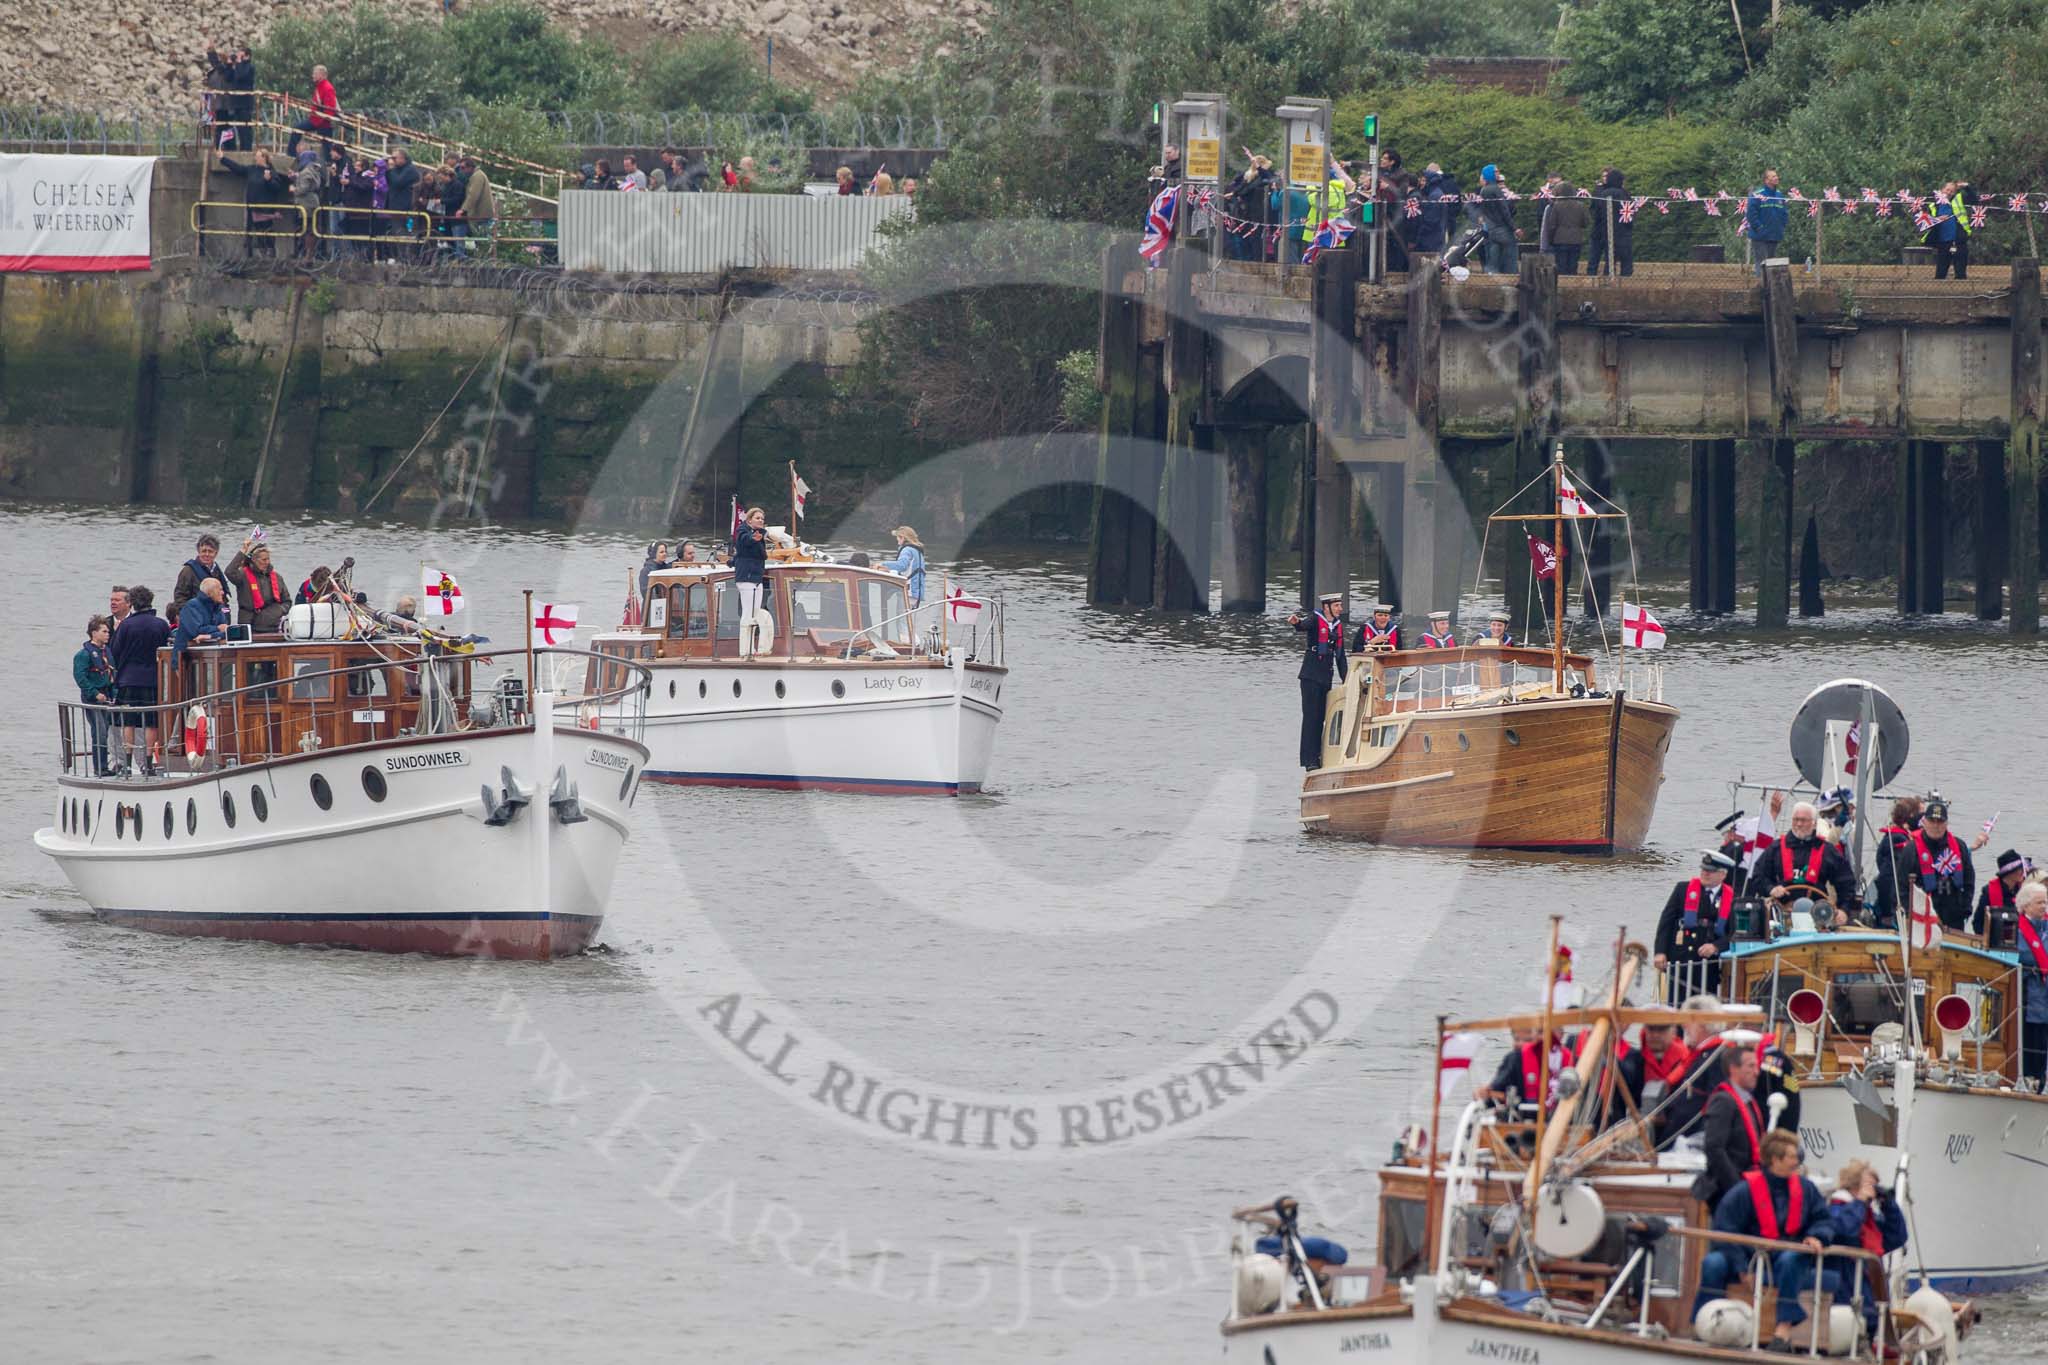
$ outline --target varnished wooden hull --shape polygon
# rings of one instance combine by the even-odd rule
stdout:
[[[1300,811],[1305,829],[1391,845],[1561,850],[1602,854],[1641,847],[1653,814],[1677,711],[1668,706],[1612,696],[1525,701],[1506,705],[1415,712],[1391,718],[1406,727],[1393,745],[1305,775]]]

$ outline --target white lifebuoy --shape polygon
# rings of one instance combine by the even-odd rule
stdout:
[[[771,648],[775,635],[775,619],[766,607],[756,609],[750,620],[743,622],[739,641],[741,657],[748,657],[757,652],[765,652]]]

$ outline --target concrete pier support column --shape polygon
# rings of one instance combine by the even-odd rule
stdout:
[[[1764,628],[1783,627],[1789,622],[1791,592],[1795,441],[1790,437],[1799,418],[1797,314],[1787,261],[1776,258],[1761,265],[1761,293],[1765,324],[1766,357],[1770,384],[1770,425],[1778,436],[1766,445],[1760,509],[1757,624]]]
[[[1371,503],[1378,545],[1376,576],[1377,599],[1387,604],[1397,614],[1402,610],[1401,575],[1401,557],[1406,525],[1404,503],[1405,466],[1396,464],[1379,464],[1370,467],[1369,486],[1372,490]]]
[[[1088,602],[1101,605],[1149,603],[1152,599],[1155,528],[1153,509],[1158,484],[1157,449],[1163,403],[1158,352],[1144,343],[1144,307],[1141,294],[1130,292],[1131,278],[1142,279],[1143,264],[1132,244],[1120,244],[1104,251],[1102,266],[1098,382],[1104,394],[1092,515]]]
[[[1902,444],[1899,487],[1901,564],[1898,587],[1898,608],[1903,615],[1941,614],[1945,574],[1944,460],[1946,447],[1936,442],[1910,441]]]
[[[2012,337],[2012,402],[2008,461],[2009,505],[2008,566],[2011,583],[2010,632],[2020,636],[2034,636],[2039,630],[2041,423],[2043,414],[2042,333],[2043,302],[2038,258],[2028,257],[2013,262],[2011,283]]]
[[[1720,615],[1731,614],[1735,608],[1735,556],[1737,521],[1735,502],[1736,443],[1728,439],[1690,442],[1692,475],[1691,520],[1691,607],[1699,613]]]
[[[2004,584],[2007,571],[2009,522],[2004,443],[1996,441],[1976,441],[1978,512],[1974,549],[1975,567],[1975,607],[1978,620],[1999,621],[2004,614]]]
[[[1316,454],[1315,475],[1314,578],[1318,591],[1338,591],[1347,593],[1346,610],[1352,609],[1348,599],[1350,579],[1351,508],[1354,500],[1350,472],[1339,460],[1328,442],[1319,439],[1315,442]]]
[[[1199,247],[1177,245],[1168,251],[1165,357],[1166,425],[1158,500],[1160,532],[1155,545],[1153,604],[1162,610],[1206,612],[1208,608],[1213,530],[1216,509],[1217,467],[1211,451],[1213,429],[1205,421],[1208,336],[1197,315],[1192,282],[1205,261]]]
[[[1227,427],[1215,431],[1225,471],[1223,553],[1220,559],[1221,610],[1228,613],[1260,613],[1266,608],[1268,486],[1267,481],[1267,449],[1272,428],[1266,427]]]

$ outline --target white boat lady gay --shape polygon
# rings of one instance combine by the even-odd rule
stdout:
[[[59,704],[60,760],[53,820],[34,837],[102,920],[158,932],[388,951],[544,959],[582,951],[598,933],[647,751],[635,738],[647,684],[644,669],[613,664],[609,690],[560,700],[544,686],[551,655],[574,651],[479,653],[341,601],[296,607],[287,634],[159,652],[159,705],[143,709]],[[159,757],[133,771],[112,771],[107,761],[108,729],[145,736]]]
[[[594,639],[592,648],[606,659],[643,666],[653,678],[646,713],[647,779],[669,783],[872,793],[956,795],[981,791],[989,770],[1006,677],[1002,603],[942,590],[939,600],[913,611],[904,579],[885,570],[823,561],[804,547],[770,551],[759,610],[743,621],[739,587],[729,566],[687,565],[650,572],[635,621]],[[616,688],[625,676],[599,667],[590,682]]]

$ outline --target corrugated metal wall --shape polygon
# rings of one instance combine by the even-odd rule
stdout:
[[[743,268],[850,270],[859,266],[883,220],[910,214],[912,200],[904,196],[820,196],[771,194],[568,191],[561,196],[559,231],[560,252],[564,268],[647,273],[704,273]]]

